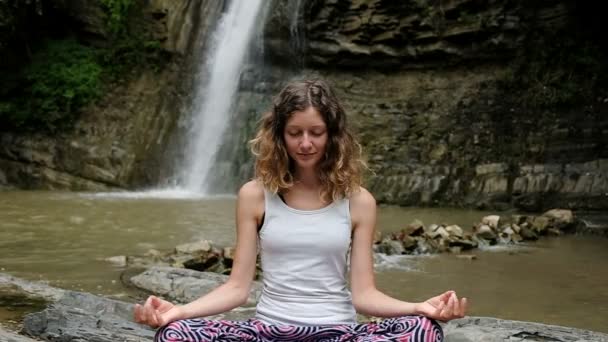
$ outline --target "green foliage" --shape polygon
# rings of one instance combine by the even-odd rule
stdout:
[[[143,23],[133,14],[136,7],[136,0],[100,0],[108,12],[108,19],[107,26],[110,34],[108,47],[101,52],[100,60],[110,76],[114,78],[121,77],[130,70],[143,66],[152,66],[153,69],[157,69],[159,64],[162,61],[160,41],[153,39],[145,28]]]
[[[42,38],[42,45],[32,46],[34,53],[31,60],[22,70],[6,72],[2,71],[0,93],[0,126],[4,129],[31,130],[54,130],[67,127],[76,119],[79,109],[99,97],[112,80],[128,78],[142,68],[157,70],[164,60],[160,42],[154,39],[146,27],[144,19],[136,6],[142,2],[137,0],[100,0],[108,14],[107,28],[109,33],[106,47],[93,48],[83,45],[73,39],[53,40]]]
[[[76,116],[79,109],[86,104],[95,99],[101,94],[101,82],[102,68],[97,62],[95,53],[93,49],[82,45],[71,39],[56,41],[49,41],[45,47],[33,55],[32,63],[25,68],[21,82],[21,92],[13,95],[10,101],[0,101],[0,121],[15,128],[40,128],[53,130],[65,124],[69,124]]]
[[[106,8],[108,12],[109,17],[107,25],[109,30],[111,34],[115,37],[122,35],[126,33],[127,29],[126,21],[129,16],[129,13],[134,4],[134,0],[101,0],[101,2]]]

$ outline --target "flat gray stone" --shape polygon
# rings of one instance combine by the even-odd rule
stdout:
[[[0,327],[0,341],[5,342],[33,342],[40,341],[34,339],[27,336],[22,335],[6,330],[1,326]]]
[[[54,289],[48,285],[32,283],[16,278],[0,274],[0,286],[9,286],[30,290],[31,295],[39,298],[43,296],[49,299],[55,298],[60,292],[62,296],[42,311],[27,315],[24,321],[23,333],[34,337],[25,336],[3,329],[0,325],[0,342],[31,342],[38,338],[46,341],[61,342],[106,342],[121,341],[130,342],[151,341],[155,333],[155,329],[132,322],[133,304],[79,292]],[[520,321],[504,320],[488,317],[468,317],[463,319],[454,320],[442,325],[446,342],[497,342],[520,341],[564,342],[608,342],[608,334],[567,327]],[[255,315],[255,307],[242,307],[220,315],[207,318],[214,319],[245,320]],[[168,272],[176,279],[190,270],[180,270],[180,272]],[[156,270],[155,272],[167,272],[167,270]]]
[[[10,291],[12,292],[17,291],[26,295],[49,301],[55,301],[59,299],[63,296],[65,290],[50,286],[43,283],[27,281],[10,275],[5,273],[0,273],[0,293],[4,291]]]
[[[203,272],[180,268],[164,267],[152,267],[140,274],[131,278],[131,283],[139,288],[164,297],[179,303],[186,303],[194,300],[211,291],[220,285],[226,282],[228,276],[210,272]],[[254,306],[261,293],[262,284],[254,280],[247,305]]]
[[[24,321],[23,331],[28,335],[37,336],[46,341],[69,342],[81,342],[85,341],[98,342],[107,342],[116,341],[135,342],[152,341],[154,334],[154,329],[132,322],[132,316],[133,304],[109,299],[85,293],[66,291],[63,297],[43,311],[27,315]]]
[[[523,341],[564,342],[603,342],[608,341],[608,335],[602,333],[567,327],[520,321],[504,320],[487,317],[467,317],[467,318],[455,320],[449,322],[443,326],[446,342],[490,342]]]

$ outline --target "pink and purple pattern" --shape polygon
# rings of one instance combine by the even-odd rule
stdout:
[[[378,323],[367,323],[347,325],[323,326],[290,326],[268,325],[256,319],[241,321],[194,319],[175,321],[159,329],[155,337],[155,342],[176,342],[243,341],[270,342],[291,341],[314,342],[344,342],[348,341],[365,342],[385,341],[422,342],[443,342],[443,331],[437,322],[422,316],[406,316],[394,318],[386,319]]]

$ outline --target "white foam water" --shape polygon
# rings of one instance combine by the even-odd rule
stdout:
[[[232,0],[214,35],[214,42],[208,52],[206,59],[206,69],[200,70],[206,77],[203,82],[203,76],[199,77],[193,108],[186,153],[187,158],[179,182],[180,187],[189,192],[207,194],[209,189],[208,181],[210,173],[225,132],[232,117],[231,110],[237,93],[240,76],[249,44],[254,34],[256,25],[260,24],[258,20],[264,1],[260,0]]]

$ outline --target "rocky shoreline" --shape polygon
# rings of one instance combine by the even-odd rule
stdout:
[[[49,303],[45,309],[39,312],[30,313],[24,318],[21,331],[17,332],[0,326],[0,340],[10,342],[53,341],[61,342],[92,341],[100,342],[121,341],[134,342],[151,341],[154,334],[153,329],[132,322],[132,303],[106,298],[86,293],[64,290],[37,283],[29,282],[0,272],[0,295],[9,292],[44,300]],[[504,320],[487,317],[468,317],[442,324],[447,341],[454,342],[497,341],[561,341],[565,342],[586,341],[608,341],[608,334],[566,327],[519,321]],[[167,281],[176,276],[186,278],[191,277],[194,271],[171,268],[149,270]],[[254,313],[253,307],[244,307],[213,318],[226,319],[245,319]],[[199,272],[199,279],[205,279],[211,283],[222,279],[205,272]],[[180,297],[180,290],[174,288],[171,295],[175,298]]]
[[[589,233],[589,229],[596,229],[595,234],[608,236],[605,230],[598,228],[589,228],[587,221],[579,219],[572,211],[564,209],[553,209],[539,215],[489,215],[484,217],[476,224],[469,228],[464,229],[455,224],[443,223],[426,225],[417,219],[403,227],[400,231],[386,234],[377,231],[374,238],[374,254],[377,260],[383,255],[412,255],[450,253],[462,258],[475,259],[476,255],[469,254],[479,248],[497,245],[516,245],[524,242],[532,242],[544,237],[581,232]],[[135,269],[155,267],[173,267],[225,275],[230,273],[234,250],[234,246],[219,246],[208,240],[201,240],[176,246],[174,249],[166,251],[151,249],[142,255],[116,256],[105,259],[117,266],[127,269]],[[123,281],[128,286],[134,285],[138,288],[163,295],[169,286],[151,287],[138,281],[139,277],[135,277],[135,281]],[[256,279],[261,278],[261,269],[258,265]],[[198,282],[187,286],[207,286]],[[144,277],[155,276],[149,274]]]
[[[60,289],[41,283],[27,281],[0,272],[0,296],[4,298],[23,298],[19,302],[31,307],[28,314],[16,324],[4,327],[0,321],[0,341],[24,342],[29,341],[150,341],[154,334],[154,329],[134,323],[132,319],[133,303],[86,293]],[[515,245],[521,242],[533,241],[546,236],[556,236],[579,231],[584,222],[569,210],[553,209],[539,215],[490,215],[484,217],[470,229],[463,229],[456,225],[444,223],[427,225],[416,219],[398,232],[387,234],[375,234],[374,251],[376,255],[450,253],[460,257],[475,259],[474,255],[464,253],[480,247],[495,245]],[[204,240],[180,245],[169,251],[150,250],[144,255],[111,257],[106,260],[124,268],[121,279],[126,286],[137,288],[141,294],[141,298],[130,298],[133,302],[142,300],[148,294],[154,294],[177,303],[190,302],[225,282],[232,265],[234,247],[220,247],[209,241]],[[487,317],[469,317],[442,324],[447,341],[463,342],[488,341],[608,341],[608,334],[567,327],[520,321],[505,320]],[[223,314],[211,317],[215,319],[244,320],[254,315],[256,303],[263,285],[255,280],[248,301],[244,306]],[[371,319],[360,315],[362,321]]]

